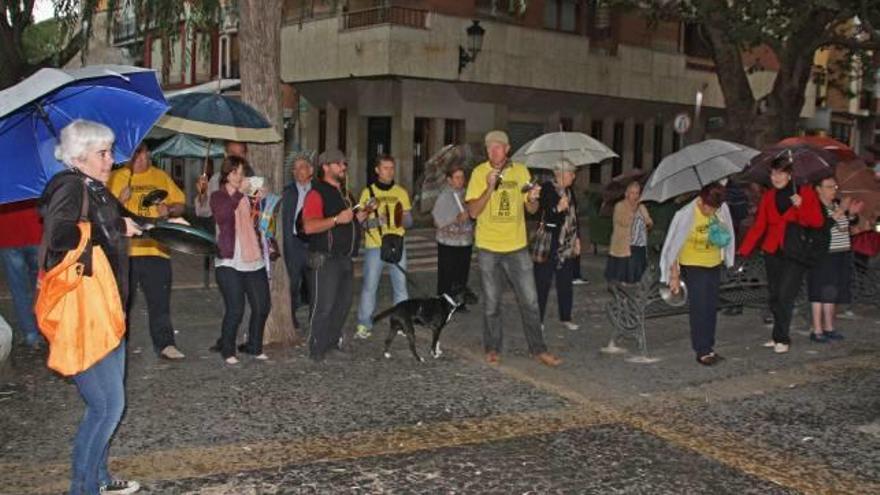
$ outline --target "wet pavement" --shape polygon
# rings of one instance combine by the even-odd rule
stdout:
[[[829,345],[810,344],[798,319],[791,353],[780,357],[759,346],[769,336],[756,309],[720,320],[716,350],[727,358],[719,367],[705,368],[694,363],[684,316],[648,322],[648,346],[656,364],[633,364],[621,356],[600,354],[612,331],[602,311],[605,287],[595,284],[575,287],[577,332],[556,324],[555,294],[551,294],[545,337],[551,349],[566,360],[558,370],[542,367],[527,356],[515,299],[509,291],[505,299],[505,348],[499,368],[482,363],[480,306],[454,318],[442,336],[443,357],[415,363],[402,336],[395,339],[392,359],[382,358],[383,323],[369,341],[346,339],[345,349],[318,365],[306,359],[304,348],[270,348],[268,363],[244,358],[239,366],[228,366],[206,348],[216,339],[223,307],[216,290],[175,289],[171,306],[179,345],[188,358],[180,363],[158,360],[150,346],[142,300],[136,305],[128,350],[127,413],[111,447],[113,472],[143,481],[145,494],[398,493],[880,493],[880,310],[856,306],[857,320],[839,320],[847,340]],[[45,370],[43,354],[18,349],[0,372],[0,494],[62,493],[66,485],[70,442],[83,407],[73,385]],[[602,259],[586,256],[583,267],[597,281]],[[434,286],[433,273],[416,273],[416,284],[428,289]],[[388,305],[390,289],[385,281],[381,290],[380,307]],[[427,332],[422,332],[419,344],[427,357]],[[11,301],[0,297],[0,310],[7,314]]]

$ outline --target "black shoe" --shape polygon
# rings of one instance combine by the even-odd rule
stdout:
[[[209,351],[218,353],[221,352],[221,346],[219,343],[215,343],[215,344],[209,347]]]
[[[457,312],[464,313],[468,313],[470,312],[469,308],[465,305],[461,305],[457,310]]]
[[[742,314],[743,312],[743,307],[741,306],[732,306],[734,307],[729,307],[723,310],[722,313],[723,314],[727,316],[737,316]]]

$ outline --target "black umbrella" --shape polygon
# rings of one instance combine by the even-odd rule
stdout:
[[[782,146],[776,145],[766,149],[752,159],[749,166],[743,173],[742,178],[748,181],[760,183],[766,185],[770,185],[770,166],[775,159],[781,157],[789,159],[792,163],[792,177],[797,185],[816,182],[833,175],[833,168],[839,161],[836,155],[828,151],[805,144],[799,144],[791,146]]]

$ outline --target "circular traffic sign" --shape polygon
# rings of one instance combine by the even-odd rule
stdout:
[[[691,127],[692,122],[690,116],[685,112],[681,112],[674,117],[673,125],[674,131],[678,134],[685,134]]]

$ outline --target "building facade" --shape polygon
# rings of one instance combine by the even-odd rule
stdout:
[[[723,124],[723,99],[710,58],[691,26],[670,22],[653,25],[641,15],[594,7],[596,2],[580,0],[531,0],[525,12],[517,0],[353,0],[321,3],[286,0],[283,15],[281,69],[282,81],[293,86],[301,98],[297,137],[303,148],[320,150],[338,146],[350,157],[350,179],[357,188],[370,181],[375,156],[389,152],[398,158],[400,183],[411,188],[423,169],[425,160],[447,143],[479,142],[486,131],[497,128],[508,130],[514,149],[539,134],[560,129],[587,132],[613,148],[622,158],[588,169],[578,181],[596,188],[616,174],[635,168],[650,169],[664,156],[690,142],[701,140]],[[758,52],[751,57],[763,67],[749,75],[757,96],[768,93],[775,75],[773,54]],[[674,116],[686,111],[693,118],[698,97],[702,104],[697,123],[682,136],[673,131]],[[467,30],[476,19],[484,31],[481,50],[471,57]],[[802,115],[813,116],[814,98],[810,94]],[[463,49],[472,60],[461,68],[460,53]]]

